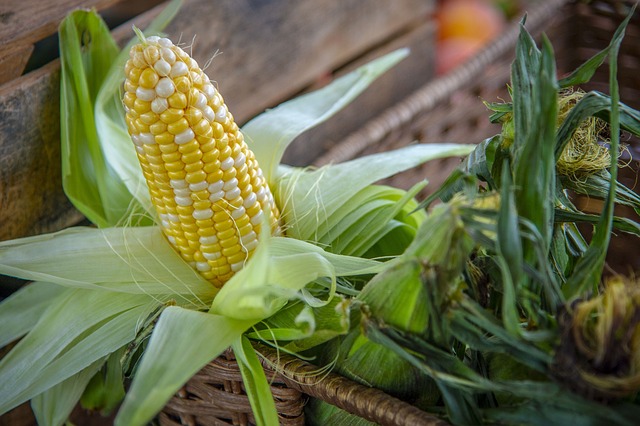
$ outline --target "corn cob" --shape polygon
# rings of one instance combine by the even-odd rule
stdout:
[[[126,77],[124,99],[127,126],[133,142],[164,234],[181,256],[217,287],[221,287],[231,276],[241,268],[257,246],[264,215],[268,215],[272,232],[278,232],[279,211],[265,179],[252,151],[248,147],[221,96],[193,58],[166,38],[148,37],[132,47],[125,68]]]

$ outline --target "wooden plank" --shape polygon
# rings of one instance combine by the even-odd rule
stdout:
[[[0,66],[0,85],[21,75],[34,49],[34,44],[55,34],[62,19],[71,11],[78,8],[89,9],[94,8],[105,14],[108,23],[113,21],[122,22],[153,7],[164,0],[98,0],[3,0],[0,4]],[[48,45],[43,47],[43,51],[52,48]],[[35,49],[35,54],[38,55],[39,50]]]
[[[99,10],[125,0],[58,0],[54,1],[48,0],[3,0],[0,6],[0,39],[5,47],[18,45],[31,44],[55,33],[59,24],[69,11],[79,8],[95,8]]]
[[[28,44],[26,45],[19,45],[12,49],[8,49],[0,53],[0,85],[19,77],[22,73],[31,53],[33,50],[33,44]]]
[[[254,0],[220,0],[213,3],[208,0],[188,0],[167,31],[175,39],[181,36],[183,41],[191,44],[194,34],[198,35],[193,46],[193,56],[203,65],[217,50],[224,52],[207,68],[211,78],[217,81],[234,115],[240,123],[300,91],[319,78],[384,44],[423,21],[432,8],[432,3],[421,0],[398,0],[392,3],[383,0],[316,0],[259,2]],[[72,224],[80,219],[79,213],[72,208],[61,189],[59,138],[59,61],[54,62],[0,87],[0,224],[0,240],[52,231]],[[131,36],[131,23],[127,23],[116,32],[122,40]],[[150,13],[140,18],[149,19]]]
[[[416,0],[304,0],[294,2],[284,1],[219,0],[213,3],[208,0],[186,1],[180,14],[167,29],[166,33],[188,45],[192,45],[192,55],[201,64],[205,64],[218,52],[206,71],[210,78],[218,82],[219,88],[236,120],[241,123],[269,107],[277,104],[302,90],[319,76],[328,74],[378,45],[387,41],[408,27],[423,21],[433,10],[434,1]]]
[[[32,76],[26,84],[19,85],[9,93],[0,93],[0,132],[2,139],[0,146],[0,234],[0,241],[22,235],[39,233],[50,229],[56,229],[80,219],[79,212],[72,213],[72,207],[62,190],[60,180],[61,172],[59,132],[59,68],[51,64]]]

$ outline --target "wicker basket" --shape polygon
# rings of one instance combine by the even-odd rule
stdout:
[[[447,426],[447,423],[404,402],[375,389],[361,385],[334,373],[318,376],[316,367],[300,359],[261,345],[256,345],[269,379],[281,425],[304,425],[303,409],[308,397],[319,398],[365,419],[386,425]],[[231,350],[227,351],[209,364],[191,379],[176,396],[171,399],[159,417],[160,426],[176,426],[180,425],[199,426],[252,425],[254,418],[243,386],[241,374]]]
[[[427,84],[404,101],[394,106],[317,159],[316,165],[343,161],[374,152],[389,150],[416,142],[441,142],[476,143],[499,132],[499,128],[489,122],[482,100],[509,99],[506,90],[520,26],[516,21],[497,40],[468,62],[451,73]],[[272,388],[283,424],[304,424],[302,406],[308,397],[319,398],[373,422],[385,425],[444,425],[443,421],[383,393],[332,374],[320,380],[304,374],[316,368],[298,359],[280,354],[280,359],[267,348],[261,348],[266,370],[272,378]],[[564,0],[543,0],[532,3],[527,13],[526,28],[535,35],[544,30],[554,44],[560,74],[568,72],[607,45],[614,31],[624,17],[620,5],[633,3],[611,0],[595,0],[587,3]],[[238,368],[230,352],[211,363],[189,381],[181,392],[170,401],[159,418],[162,425],[250,425],[253,419]],[[640,17],[637,13],[628,28],[620,53],[618,79],[620,84],[622,101],[636,108],[640,106]],[[406,188],[419,179],[428,178],[435,189],[460,161],[454,159],[428,163],[420,169],[396,176],[388,183]],[[614,241],[611,249],[622,264],[640,271],[640,259],[622,241],[617,248]],[[605,67],[585,89],[607,90],[608,75]],[[621,177],[631,188],[637,178],[636,170],[622,169]],[[628,137],[629,152],[640,159],[640,143]],[[270,366],[277,362],[277,375]]]

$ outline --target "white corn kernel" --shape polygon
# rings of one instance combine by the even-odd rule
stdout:
[[[185,144],[185,143],[189,142],[195,138],[195,134],[191,128],[188,128],[188,129],[177,135],[176,135],[174,140],[176,144]]]
[[[156,93],[154,89],[145,89],[139,86],[136,90],[136,97],[141,100],[144,101],[151,101],[156,98]]]
[[[163,77],[165,78],[160,79],[157,84],[155,89],[156,95],[166,98],[172,95],[175,91],[175,86],[172,80],[168,77]]]

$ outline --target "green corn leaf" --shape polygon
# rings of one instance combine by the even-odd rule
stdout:
[[[170,306],[165,309],[156,325],[137,370],[134,379],[115,420],[117,426],[124,425],[128,426],[145,425],[163,408],[166,403],[192,376],[209,362],[218,356],[256,322],[252,320],[242,320]]]
[[[43,426],[59,426],[64,424],[75,407],[86,386],[96,372],[104,362],[103,358],[95,362],[78,373],[43,392],[35,397],[31,401],[31,407],[37,420],[37,424]]]
[[[48,306],[56,298],[62,295],[66,290],[58,285],[46,282],[34,282],[24,286],[0,303],[0,323],[2,326],[0,329],[0,347],[4,346],[27,333],[34,327]]]
[[[396,206],[393,210],[396,214],[391,214],[387,222],[397,216],[402,210],[408,210],[406,214],[411,213],[411,209],[404,209],[405,205],[409,204],[416,191],[411,191],[411,196],[407,191],[382,185],[370,185],[353,195],[348,204],[338,209],[324,221],[320,222],[312,239],[328,250],[344,254],[348,254],[332,248],[333,243],[351,239],[359,235],[348,231],[351,226],[355,226],[373,209],[377,206],[381,208],[385,206]],[[410,216],[405,215],[404,220],[409,225],[417,227],[424,217],[424,212]],[[382,236],[371,231],[373,238]],[[418,184],[420,188],[424,187],[425,182]],[[384,226],[384,221],[378,226]]]
[[[412,216],[413,221],[408,217],[404,215],[405,222],[393,221],[404,210],[408,215],[416,206],[413,197],[425,186],[426,181],[418,184],[408,191],[377,186],[371,186],[364,189],[349,202],[353,206],[339,210],[328,219],[328,224],[336,223],[326,234],[317,239],[319,245],[325,247],[330,251],[353,256],[361,256],[368,252],[377,242],[384,243],[385,236],[393,227],[406,225],[407,230],[411,235],[410,240],[419,224],[424,217],[424,211],[417,212]],[[392,254],[400,254],[403,250]]]
[[[375,243],[380,240],[395,228],[403,225],[393,219],[403,211],[409,212],[415,209],[416,205],[413,201],[418,192],[426,186],[426,180],[415,185],[409,190],[403,193],[401,198],[394,203],[393,202],[375,211],[370,220],[366,221],[361,219],[362,222],[366,223],[366,227],[362,228],[362,232],[353,232],[353,227],[350,227],[349,243],[346,250],[338,252],[348,255],[361,256],[368,252]],[[424,212],[415,212],[414,217],[420,217],[424,219]],[[417,223],[415,227],[411,229],[410,234],[414,236],[419,223]],[[410,243],[411,237],[406,242]],[[402,252],[392,253],[397,255]],[[404,229],[410,228],[407,225]]]
[[[570,75],[560,80],[558,83],[561,88],[565,88],[586,83],[592,78],[596,71],[603,63],[607,56],[611,55],[611,51],[617,49],[623,39],[626,27],[630,19],[634,12],[636,5],[634,5],[621,25],[616,30],[608,46],[604,49],[594,55],[570,74]]]
[[[65,293],[65,297],[58,298],[46,311],[36,325],[0,362],[0,395],[11,395],[0,402],[0,413],[4,412],[56,385],[131,341],[136,335],[138,322],[146,316],[158,303],[150,296],[91,290],[76,289]]]
[[[237,319],[259,321],[272,315],[285,305],[288,300],[296,297],[300,291],[309,283],[322,277],[327,277],[332,281],[328,298],[332,297],[336,287],[336,278],[335,271],[330,262],[317,252],[290,252],[282,256],[273,256],[269,250],[269,239],[262,238],[261,244],[253,255],[250,263],[232,277],[219,292],[213,302],[211,312]],[[311,298],[307,302],[320,305],[325,302]]]
[[[403,260],[396,262],[389,262],[386,269],[378,274],[367,283],[357,298],[368,306],[372,315],[387,323],[406,331],[410,331],[419,334],[423,333],[429,324],[429,314],[426,302],[428,289],[421,280],[422,267],[418,259]]]
[[[92,289],[108,289],[120,292],[162,295],[175,298],[178,303],[201,308],[207,305],[215,293],[215,288],[182,260],[166,240],[158,227],[108,228],[100,229],[77,227],[50,234],[42,235],[4,242],[0,242],[0,272],[25,279],[53,282],[59,285]]]
[[[581,222],[590,223],[596,225],[599,223],[600,217],[596,215],[568,211],[560,209],[556,211],[556,222]],[[612,219],[612,225],[614,229],[627,233],[640,236],[640,224],[637,222],[628,218],[614,216]]]
[[[371,260],[327,253],[320,248],[309,243],[289,238],[275,237],[269,238],[266,234],[262,236],[261,243],[249,263],[229,280],[216,296],[212,304],[210,312],[238,319],[260,321],[274,314],[287,303],[289,299],[304,297],[307,303],[313,306],[321,306],[327,303],[336,291],[336,277],[344,275],[358,275],[371,273],[379,268],[379,263]],[[321,278],[328,278],[328,293],[325,300],[318,300],[306,292],[298,293],[308,284]]]
[[[547,38],[543,38],[542,49],[538,50],[530,35],[522,28],[516,49],[516,59],[512,67],[513,99],[515,130],[515,136],[513,148],[513,182],[516,192],[515,200],[519,215],[533,223],[541,235],[544,247],[548,250],[550,245],[553,221],[553,203],[555,191],[555,160],[554,156],[555,128],[557,113],[557,91],[555,63],[551,46]],[[523,255],[526,262],[535,260],[534,250],[527,241],[523,241]]]
[[[256,426],[265,426],[274,425],[280,423],[278,414],[265,372],[252,345],[246,337],[242,337],[234,342],[232,346],[243,379],[243,383],[249,399],[256,422]]]
[[[383,268],[383,264],[374,260],[351,256],[347,256],[328,252],[317,246],[303,241],[290,238],[271,238],[269,249],[273,256],[278,257],[301,253],[313,253],[326,259],[331,265],[337,277],[362,275],[375,273]]]
[[[610,43],[609,62],[609,85],[611,94],[610,125],[611,131],[610,149],[612,154],[610,170],[611,178],[607,195],[601,215],[590,245],[583,257],[577,261],[575,273],[569,278],[563,290],[567,299],[578,297],[586,291],[596,288],[601,278],[612,229],[614,214],[614,206],[617,184],[617,173],[618,169],[616,153],[619,149],[620,137],[620,112],[619,89],[617,78],[617,65],[619,48],[627,25],[635,9],[634,6],[616,31],[617,37]]]
[[[497,227],[497,252],[496,263],[502,274],[502,316],[505,329],[514,335],[518,335],[520,330],[518,325],[519,317],[517,298],[517,288],[522,284],[523,274],[523,250],[519,226],[518,215],[511,178],[508,169],[508,163],[503,165],[501,188],[501,199]]]
[[[314,310],[324,309],[328,306],[334,306],[334,303],[330,303],[324,306],[315,309],[300,301],[292,301],[272,316],[266,319],[254,327],[252,332],[248,332],[244,335],[251,339],[261,340],[267,342],[271,342],[296,341],[310,337],[315,332],[316,326],[316,321]],[[332,302],[338,299],[334,298]]]
[[[243,126],[242,131],[250,147],[253,151],[269,183],[273,184],[279,164],[286,148],[298,135],[325,121],[347,105],[381,75],[408,55],[408,49],[400,49],[381,57],[334,81],[327,86],[314,92],[297,97],[261,114]]]

